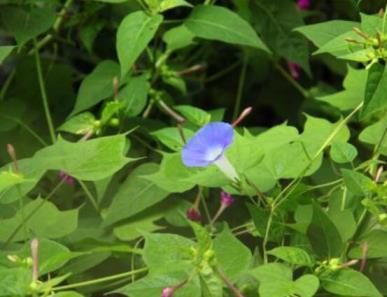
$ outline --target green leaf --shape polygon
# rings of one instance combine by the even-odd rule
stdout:
[[[285,0],[259,0],[253,2],[250,9],[252,16],[252,21],[255,25],[255,27],[262,37],[264,41],[275,54],[301,66],[309,75],[310,73],[308,41],[298,33],[293,31],[294,28],[301,26],[304,24],[302,16],[293,1]]]
[[[44,170],[63,170],[68,174],[82,180],[88,180],[90,181],[102,179],[111,175],[128,163],[129,159],[124,156],[124,151],[127,140],[124,135],[103,137],[82,142],[72,143],[60,138],[56,143],[41,150],[36,153],[31,161]]]
[[[314,275],[308,274],[306,274],[297,279],[294,283],[295,284],[295,288],[296,294],[302,297],[310,297],[314,296],[317,291],[318,291],[320,283],[318,278]]]
[[[188,30],[186,26],[182,25],[173,28],[167,31],[163,36],[163,40],[167,45],[167,51],[170,52],[186,47],[192,44],[195,36],[190,30]]]
[[[235,237],[227,227],[217,236],[213,242],[213,249],[215,252],[216,259],[219,266],[228,278],[232,280],[236,280],[239,275],[248,269],[251,263],[252,257],[250,250]]]
[[[59,211],[56,206],[49,202],[39,198],[24,206],[24,209],[18,211],[14,217],[7,219],[3,219],[0,228],[0,241],[6,241],[21,223],[25,220],[25,227],[20,228],[13,238],[12,242],[30,239],[30,233],[25,234],[25,229],[38,237],[43,237],[53,239],[63,237],[73,232],[77,228],[78,214],[78,209],[63,211]],[[31,215],[28,221],[23,218],[28,218]]]
[[[372,36],[376,34],[377,32],[381,33],[385,33],[386,32],[382,30],[384,30],[387,28],[383,28],[383,17],[377,14],[375,15],[369,15],[362,13],[360,13],[361,21],[361,30],[367,34]]]
[[[207,112],[199,108],[188,105],[178,105],[173,107],[176,110],[181,114],[190,122],[200,127],[205,125],[210,122],[211,118],[211,115]]]
[[[116,195],[114,196],[111,204],[107,210],[104,225],[110,225],[120,220],[129,218],[138,213],[161,201],[167,197],[168,193],[156,186],[153,182],[146,179],[142,176],[154,173],[159,169],[159,165],[154,163],[145,163],[136,168],[120,186]]]
[[[9,171],[4,171],[0,173],[0,198],[2,193],[3,192],[14,186],[24,182],[24,180],[23,176],[19,175]]]
[[[329,21],[310,25],[295,28],[295,31],[299,32],[313,42],[317,47],[321,47],[328,42],[336,37],[341,35],[344,33],[351,31],[353,27],[357,27],[360,23],[350,21],[338,20]]]
[[[0,46],[0,65],[1,65],[3,61],[7,58],[15,47],[13,46]]]
[[[188,19],[183,24],[198,37],[211,40],[216,40],[228,43],[248,46],[263,50],[267,52],[270,52],[260,39],[252,27],[238,15],[226,8],[212,5],[200,5],[195,7]]]
[[[314,251],[319,257],[324,258],[329,258],[336,257],[340,256],[343,247],[343,243],[339,232],[334,224],[327,215],[321,208],[318,204],[314,203],[313,206],[313,214],[312,221],[308,228],[307,233],[309,239],[311,244]]]
[[[32,281],[32,275],[30,269],[22,268],[14,268],[4,269],[0,267],[0,296],[8,296],[19,297],[28,296],[30,289],[30,285]]]
[[[356,147],[349,143],[336,141],[332,143],[330,151],[330,155],[333,161],[337,163],[347,163],[351,162],[355,159],[357,155],[357,151]]]
[[[257,279],[258,279],[260,283],[268,283],[272,284],[277,282],[286,281],[291,281],[292,279],[292,271],[289,266],[283,264],[277,263],[270,263],[258,267],[250,271],[249,273]]]
[[[319,287],[319,280],[316,276],[312,275],[304,275],[295,281],[281,281],[277,282],[273,285],[274,283],[266,282],[259,286],[259,290],[260,296],[265,297],[290,297],[294,296],[307,297],[312,297],[317,291]]]
[[[160,213],[156,213],[146,214],[141,213],[138,215],[133,217],[124,223],[113,229],[113,233],[119,240],[124,241],[131,241],[141,236],[146,232],[154,232],[163,228],[163,227],[155,224],[154,221],[161,219],[162,215]]]
[[[204,262],[201,266],[200,273],[200,280],[202,291],[202,292],[201,296],[206,297],[215,297],[222,296],[223,294],[223,285],[221,280],[218,276],[214,270],[208,263]]]
[[[365,143],[372,145],[377,145],[379,148],[379,152],[384,155],[387,156],[387,135],[386,137],[387,129],[387,116],[386,116],[376,123],[371,125],[367,127],[361,132],[359,136],[359,140]]]
[[[160,3],[159,7],[159,11],[161,12],[165,12],[164,11],[178,7],[184,6],[188,7],[192,7],[192,5],[186,1],[182,0],[164,0]]]
[[[147,101],[147,97],[150,86],[147,79],[147,75],[141,75],[139,76],[131,77],[128,82],[119,92],[118,98],[122,102],[124,106],[123,111],[125,115],[129,117],[133,117],[139,115],[142,111],[146,105]]]
[[[55,294],[51,296],[53,297],[82,297],[84,296],[74,291],[66,291],[62,292],[54,293]]]
[[[387,110],[387,102],[386,98],[387,88],[387,69],[385,66],[378,63],[374,63],[368,71],[368,75],[365,93],[364,102],[364,106],[361,114],[363,118],[368,117],[376,113],[381,112]]]
[[[321,281],[322,287],[327,291],[334,294],[345,296],[374,297],[382,297],[382,296],[375,287],[369,279],[363,274],[357,271],[350,269],[341,269],[322,278]]]
[[[116,115],[117,115],[119,111],[123,108],[123,106],[122,102],[118,101],[114,100],[116,101],[111,101],[106,104],[102,112],[100,122],[101,120],[101,125],[106,125],[108,124],[110,119]]]
[[[348,128],[345,124],[330,141],[329,143],[325,143],[335,131],[337,127],[340,123],[340,121],[336,123],[332,123],[324,119],[310,116],[307,116],[307,120],[304,127],[304,131],[301,136],[301,140],[305,147],[305,149],[310,157],[313,158],[323,145],[329,146],[332,142],[337,141],[345,142],[350,138],[350,133]]]
[[[373,188],[373,182],[371,179],[360,173],[352,170],[345,169],[341,169],[345,185],[347,186],[348,191],[355,195],[359,197],[364,197],[368,195],[371,191]]]
[[[113,81],[114,77],[118,77],[120,69],[118,64],[115,62],[110,60],[106,60],[99,63],[90,74],[85,77],[81,84],[76,101],[75,106],[71,114],[72,115],[80,112],[92,107],[101,101],[113,95],[114,90],[113,85]]]
[[[116,3],[122,3],[130,1],[128,0],[94,0],[92,1],[102,2],[115,4]]]
[[[343,242],[346,242],[352,238],[355,233],[357,228],[355,219],[353,214],[351,210],[347,209],[342,210],[338,210],[330,209],[328,215],[331,220],[335,225],[340,234],[341,237]]]
[[[306,251],[300,248],[295,247],[281,246],[268,251],[268,254],[272,255],[292,265],[307,266],[311,267],[315,263]]]
[[[117,33],[117,39],[116,48],[121,67],[121,78],[123,78],[131,69],[137,59],[156,33],[157,30],[163,19],[163,16],[159,15],[149,16],[143,11],[138,11],[128,15],[124,18],[119,26]]]
[[[167,287],[172,287],[177,285],[181,283],[189,277],[184,273],[169,273],[161,275],[153,276],[147,276],[137,281],[117,290],[117,292],[124,294],[131,297],[157,297],[161,296],[162,290]],[[182,287],[177,290],[175,295],[178,297],[187,297],[200,296],[200,285],[197,277],[193,277],[193,279]]]
[[[88,112],[84,112],[84,113],[79,114],[72,117],[67,121],[57,128],[58,131],[61,131],[75,134],[80,135],[84,135],[89,133],[93,131],[95,127],[96,118],[95,117],[92,113]]]
[[[181,150],[184,145],[184,143],[182,139],[179,131],[177,128],[169,127],[167,128],[163,128],[155,131],[150,134],[153,136],[163,144],[170,149],[174,151],[178,151]],[[182,131],[186,139],[190,139],[194,134],[194,132],[188,129],[183,128]]]
[[[0,13],[0,22],[3,28],[16,39],[18,46],[21,47],[27,42],[48,30],[54,23],[56,18],[56,13],[54,9],[54,6],[49,3],[41,7],[34,7],[28,11],[19,7],[14,6],[2,7]]]
[[[345,56],[364,49],[362,45],[351,43],[347,41],[348,39],[357,40],[360,38],[355,32],[351,30],[340,35],[334,38],[323,45],[315,52],[313,53],[314,55],[327,53],[337,57]]]
[[[366,88],[367,75],[367,71],[363,69],[357,70],[349,66],[347,75],[344,80],[343,84],[344,90],[336,93],[316,98],[317,99],[323,101],[344,111],[352,109],[359,105],[363,101]]]
[[[39,239],[39,275],[44,275],[48,273],[56,270],[62,267],[72,258],[79,256],[79,253],[73,253],[66,247],[54,241],[42,238],[43,239]],[[20,257],[26,258],[31,255],[29,242],[19,253],[15,253]]]
[[[363,259],[363,249],[362,247],[363,243],[367,243],[368,248],[367,257],[368,259],[381,258],[387,258],[387,248],[386,250],[387,242],[387,231],[381,230],[371,230],[369,233],[362,236],[358,241],[362,243],[355,247],[350,250],[349,257],[359,259]]]
[[[193,268],[193,264],[188,260],[191,256],[190,248],[194,246],[194,242],[182,236],[171,234],[160,234],[155,233],[151,234],[147,234],[145,238],[144,255],[143,253],[144,260],[148,266],[151,275],[164,274],[176,271],[186,271],[189,273]]]

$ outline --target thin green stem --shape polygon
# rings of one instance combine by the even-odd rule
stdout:
[[[95,198],[94,198],[92,194],[84,182],[80,180],[78,180],[79,183],[81,187],[84,191],[86,195],[86,196],[92,205],[98,213],[100,212],[99,207],[97,203]]]
[[[247,70],[248,62],[248,57],[246,53],[244,53],[241,72],[240,73],[238,87],[236,99],[233,114],[233,122],[237,119],[240,112],[241,103],[243,95],[243,92],[245,84]]]
[[[20,119],[12,117],[2,113],[0,113],[0,117],[2,117],[6,119],[14,122],[21,126],[24,129],[34,137],[42,146],[46,146],[48,145],[34,130],[20,120]]]
[[[269,217],[267,223],[264,237],[262,245],[263,251],[263,256],[264,264],[268,263],[267,248],[266,250],[269,237],[271,227],[274,213],[274,209],[272,208],[271,208]]]
[[[307,172],[312,164],[337,135],[343,127],[356,113],[362,107],[364,103],[362,102],[346,117],[341,121],[324,142],[319,149],[311,159],[306,166],[303,171],[299,174],[297,178],[293,179],[275,198],[273,204],[273,209],[277,208],[281,204],[289,197],[298,184],[302,181],[303,177]]]
[[[242,63],[238,60],[229,66],[214,74],[206,79],[205,78],[205,83],[213,82],[214,81],[222,77],[232,71],[236,68]]]
[[[24,221],[25,225],[31,217],[48,201],[50,200],[59,188],[63,185],[64,181],[65,180],[61,180],[55,187],[46,197],[40,204],[36,206],[36,208],[31,211],[25,219],[25,223]],[[2,249],[5,249],[12,240],[17,234],[20,230],[22,228],[23,224],[19,224],[11,234],[5,242],[2,247]]]
[[[44,81],[41,63],[39,52],[40,51],[36,50],[35,53],[36,66],[37,70],[39,84],[42,100],[43,105],[47,123],[52,143],[55,143],[56,140],[55,131],[50,111],[49,107],[47,94]],[[35,41],[34,40],[36,46],[36,39]]]
[[[97,284],[111,281],[128,277],[145,272],[149,269],[147,268],[140,268],[140,269],[118,274],[105,277],[98,278],[93,280],[85,281],[68,285],[61,286],[55,287],[54,286],[53,291],[61,291],[76,288],[88,286]]]
[[[344,211],[346,209],[347,199],[347,187],[344,187],[342,196],[341,205],[341,211]]]
[[[278,62],[274,62],[276,68],[289,82],[290,83],[301,93],[303,97],[308,98],[309,96],[309,94],[307,90],[303,87],[281,66]]]
[[[8,76],[2,87],[0,94],[0,101],[4,100],[6,94],[10,85],[16,74],[16,69],[14,68]]]

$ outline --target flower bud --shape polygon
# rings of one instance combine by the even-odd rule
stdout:
[[[230,194],[223,191],[221,191],[220,196],[221,204],[225,206],[225,207],[229,207],[233,204],[235,200],[234,199]]]
[[[201,221],[201,215],[200,213],[196,208],[192,207],[188,209],[186,213],[188,219],[192,221]]]
[[[174,293],[175,289],[176,288],[170,287],[166,287],[168,288],[164,288],[162,292],[161,297],[172,297]]]

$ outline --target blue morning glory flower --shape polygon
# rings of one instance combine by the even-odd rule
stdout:
[[[223,173],[233,180],[237,180],[238,176],[235,170],[224,154],[226,149],[233,143],[234,133],[233,128],[230,124],[222,122],[212,122],[201,128],[189,141],[183,148],[182,155],[182,160],[185,166],[190,167],[206,167],[212,164],[216,165]]]

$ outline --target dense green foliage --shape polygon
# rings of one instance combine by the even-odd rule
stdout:
[[[49,296],[68,297],[113,295],[135,297],[233,297],[345,296],[374,297],[387,296],[387,181],[383,168],[387,154],[387,17],[385,1],[321,0],[310,1],[276,0],[0,0],[0,246],[0,296]],[[201,127],[220,121],[234,123],[234,141],[224,152],[239,178],[233,180],[213,164],[195,169],[182,163],[182,149]]]

